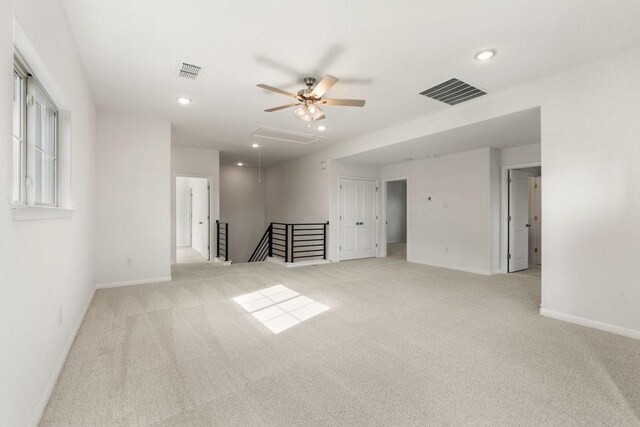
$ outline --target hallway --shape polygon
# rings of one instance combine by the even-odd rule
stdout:
[[[183,264],[202,263],[207,261],[203,256],[191,247],[183,246],[178,246],[176,249],[176,258],[177,264]]]

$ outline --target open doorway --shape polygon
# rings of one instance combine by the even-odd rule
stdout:
[[[542,219],[541,212],[541,166],[508,169],[508,197],[507,228],[508,232],[507,243],[507,272],[511,273],[526,270],[539,270],[541,266],[541,223]]]
[[[177,177],[176,178],[176,263],[195,263],[210,261],[210,215],[209,208],[210,186],[207,178],[189,177]]]
[[[385,199],[387,256],[406,260],[407,228],[407,179],[396,180],[386,181],[386,201]]]

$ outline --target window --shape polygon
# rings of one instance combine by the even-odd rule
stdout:
[[[16,55],[14,63],[14,77],[13,164],[13,202],[21,204],[47,206],[57,206],[58,160],[58,109],[38,80],[30,73],[27,65]]]
[[[13,110],[13,202],[22,203],[25,201],[24,189],[26,138],[25,137],[26,131],[25,127],[26,123],[26,74],[20,69],[14,68],[14,87]]]

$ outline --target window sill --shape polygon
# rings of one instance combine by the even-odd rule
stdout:
[[[28,205],[13,205],[11,208],[13,219],[16,221],[24,221],[33,220],[50,219],[67,218],[71,216],[74,209],[55,207],[36,206]]]

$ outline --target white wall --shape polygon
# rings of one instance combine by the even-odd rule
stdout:
[[[380,168],[382,178],[407,177],[408,220],[407,255],[408,261],[486,274],[490,274],[490,247],[491,243],[490,220],[490,163],[491,149],[486,148],[432,159],[401,163]]]
[[[99,287],[148,281],[170,280],[170,155],[170,123],[166,121],[133,116],[101,112],[98,117],[97,171],[96,190],[97,207],[96,216],[96,282]],[[131,264],[126,264],[129,257]]]
[[[189,176],[206,177],[211,179],[210,202],[210,228],[211,242],[215,242],[215,222],[219,217],[220,208],[219,199],[220,190],[219,175],[219,151],[201,148],[171,145],[171,196],[170,209],[171,215],[170,240],[171,262],[176,263],[176,176]]]
[[[545,182],[542,190],[543,278],[542,307],[550,314],[569,315],[631,330],[640,338],[640,288],[637,284],[640,276],[640,227],[638,220],[640,213],[640,143],[640,122],[638,116],[640,102],[640,48],[632,51],[553,78],[546,89],[542,123],[542,163]]]
[[[265,173],[266,211],[267,222],[319,222],[326,221],[329,216],[329,198],[330,168],[327,163],[326,169],[321,169],[320,164],[321,157],[309,156],[294,161],[268,168]]]
[[[177,177],[176,182],[176,217],[175,221],[176,225],[176,244],[179,246],[191,246],[191,229],[190,225],[191,217],[191,207],[189,178],[181,177]]]
[[[223,165],[220,168],[220,194],[221,220],[229,223],[229,259],[236,263],[247,262],[252,253],[266,229],[267,225],[265,218],[265,179],[258,183],[258,169],[254,168]]]
[[[500,164],[503,166],[509,166],[525,164],[538,163],[541,161],[541,144],[532,144],[529,145],[505,149],[500,150]]]
[[[387,243],[393,243],[406,242],[407,232],[407,186],[406,181],[390,181],[386,183],[386,231]]]
[[[94,192],[95,109],[64,10],[59,1],[22,0],[18,1],[0,0],[0,141],[0,270],[0,424],[8,426],[36,425],[43,410],[94,290],[93,260]],[[12,119],[13,17],[14,13],[65,101],[64,108],[72,114],[71,167],[71,206],[74,210],[70,217],[64,218],[16,222],[12,217],[10,207],[12,183]],[[62,323],[58,322],[62,308]]]

